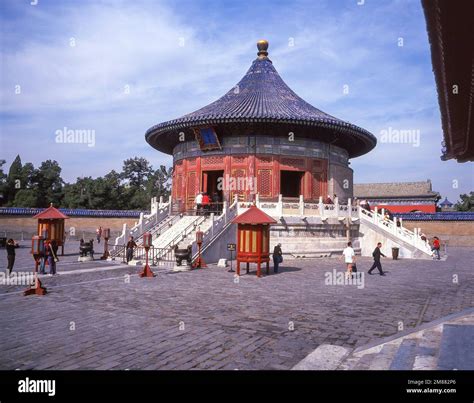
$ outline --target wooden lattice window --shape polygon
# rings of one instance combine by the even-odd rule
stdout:
[[[304,160],[295,158],[286,158],[282,159],[282,164],[287,166],[300,167],[304,167]]]
[[[211,156],[209,157],[203,158],[202,163],[207,166],[210,165],[218,165],[223,164],[223,157],[221,156]]]
[[[181,174],[177,174],[175,178],[174,190],[175,194],[175,198],[177,199],[183,196],[181,194],[182,188],[182,176]]]
[[[246,190],[238,187],[240,182],[240,184],[244,183],[244,181],[239,182],[239,178],[245,179],[246,177],[246,169],[241,168],[237,168],[232,170],[232,177],[235,178],[235,186],[237,186],[237,189],[231,189],[231,200],[235,199],[234,198],[235,193],[236,195],[237,193],[239,201],[244,201],[245,199],[246,194]]]
[[[272,162],[272,158],[270,157],[259,157],[258,159],[258,163],[263,164],[271,164]]]
[[[313,171],[316,172],[322,172],[323,170],[323,161],[319,160],[313,160]]]
[[[264,197],[268,197],[272,196],[272,170],[270,169],[259,169],[257,175],[257,188],[259,195]]]
[[[323,194],[324,180],[324,175],[321,173],[313,173],[312,194],[312,199],[317,199],[321,196],[325,197],[324,196]]]
[[[244,164],[246,161],[246,157],[244,156],[234,156],[232,160],[233,163],[236,164]]]

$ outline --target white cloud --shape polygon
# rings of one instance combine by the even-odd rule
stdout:
[[[250,3],[233,3],[231,12],[225,6],[208,8],[206,2],[175,4],[107,1],[90,3],[54,3],[48,7],[32,7],[15,4],[18,19],[6,22],[3,31],[1,89],[2,123],[2,151],[10,162],[18,152],[24,161],[39,162],[47,158],[56,158],[64,169],[64,178],[71,180],[80,175],[102,175],[111,169],[120,169],[123,159],[142,154],[155,164],[172,162],[170,158],[153,150],[144,140],[144,132],[152,125],[193,111],[215,100],[238,82],[256,56],[255,41],[263,37],[270,40],[270,57],[284,80],[304,99],[328,113],[361,126],[377,134],[386,127],[420,128],[423,138],[419,148],[382,144],[369,154],[353,161],[357,179],[366,182],[382,175],[386,181],[417,178],[460,176],[466,184],[470,170],[440,161],[441,128],[424,21],[420,4],[404,0],[396,1],[368,2],[362,7],[351,1],[336,5],[331,2],[305,2],[281,3],[274,7]],[[97,143],[95,148],[54,143],[54,130],[64,127],[88,128],[96,130]],[[405,46],[398,48],[395,40],[403,35]],[[343,84],[349,84],[350,93],[344,96],[342,89]],[[23,93],[15,96],[14,89],[18,83]],[[46,152],[38,153],[38,148],[46,146]],[[69,46],[73,37],[77,46]],[[290,37],[296,46],[288,46]],[[123,92],[128,84],[130,93]]]

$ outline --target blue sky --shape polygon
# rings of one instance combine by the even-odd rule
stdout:
[[[442,131],[425,23],[420,1],[415,0],[367,0],[360,6],[361,0],[295,1],[224,0],[132,1],[37,0],[0,1],[1,44],[0,113],[1,147],[0,155],[9,165],[16,154],[36,165],[46,159],[56,159],[63,169],[63,179],[73,182],[77,176],[101,176],[113,169],[120,170],[124,158],[144,155],[154,166],[171,164],[171,157],[155,151],[144,140],[144,132],[154,124],[177,117],[197,109],[220,97],[240,80],[256,56],[256,40],[263,38],[270,40],[269,56],[285,82],[301,97],[327,113],[365,128],[381,139],[384,130],[411,130],[419,135],[419,143],[379,143],[371,153],[351,161],[355,183],[432,180],[434,189],[455,202],[459,194],[474,190],[472,165],[440,160]],[[95,130],[95,145],[56,143],[56,131],[65,128]]]

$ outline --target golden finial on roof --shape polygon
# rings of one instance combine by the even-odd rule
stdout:
[[[268,50],[269,42],[266,40],[262,40],[264,39],[257,41],[257,47],[259,52],[257,54],[260,59],[266,58],[268,55],[267,48]]]

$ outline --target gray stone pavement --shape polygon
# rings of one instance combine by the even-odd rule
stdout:
[[[103,254],[104,250],[103,239],[99,245],[95,240],[94,245],[95,256],[94,254],[95,261],[78,263],[79,249],[79,241],[71,240],[66,242],[64,250],[64,255],[61,255],[61,247],[58,252],[59,261],[57,264],[57,270],[65,271],[97,267],[98,263],[97,262]],[[14,271],[19,272],[32,272],[34,269],[34,260],[31,254],[31,240],[29,241],[18,241],[19,246],[16,250],[16,256],[15,260]],[[0,271],[5,271],[7,264],[7,256],[5,248],[0,248]],[[100,262],[101,265],[111,263]]]
[[[136,276],[139,268],[124,266],[105,267],[98,271],[44,278],[49,295],[23,297],[20,286],[0,286],[0,333],[2,337],[0,356],[0,369],[290,369],[322,343],[350,347],[361,346],[380,338],[396,334],[401,326],[405,330],[466,308],[474,307],[474,292],[473,249],[451,248],[447,261],[399,260],[384,259],[383,264],[388,276],[364,276],[365,286],[359,289],[354,285],[325,285],[325,274],[335,269],[343,271],[342,261],[336,259],[286,260],[280,272],[259,279],[252,273],[242,275],[239,282],[224,268],[212,267],[205,269],[176,273],[154,268],[157,278],[141,279]],[[366,272],[372,262],[370,258],[358,258],[358,270]]]

